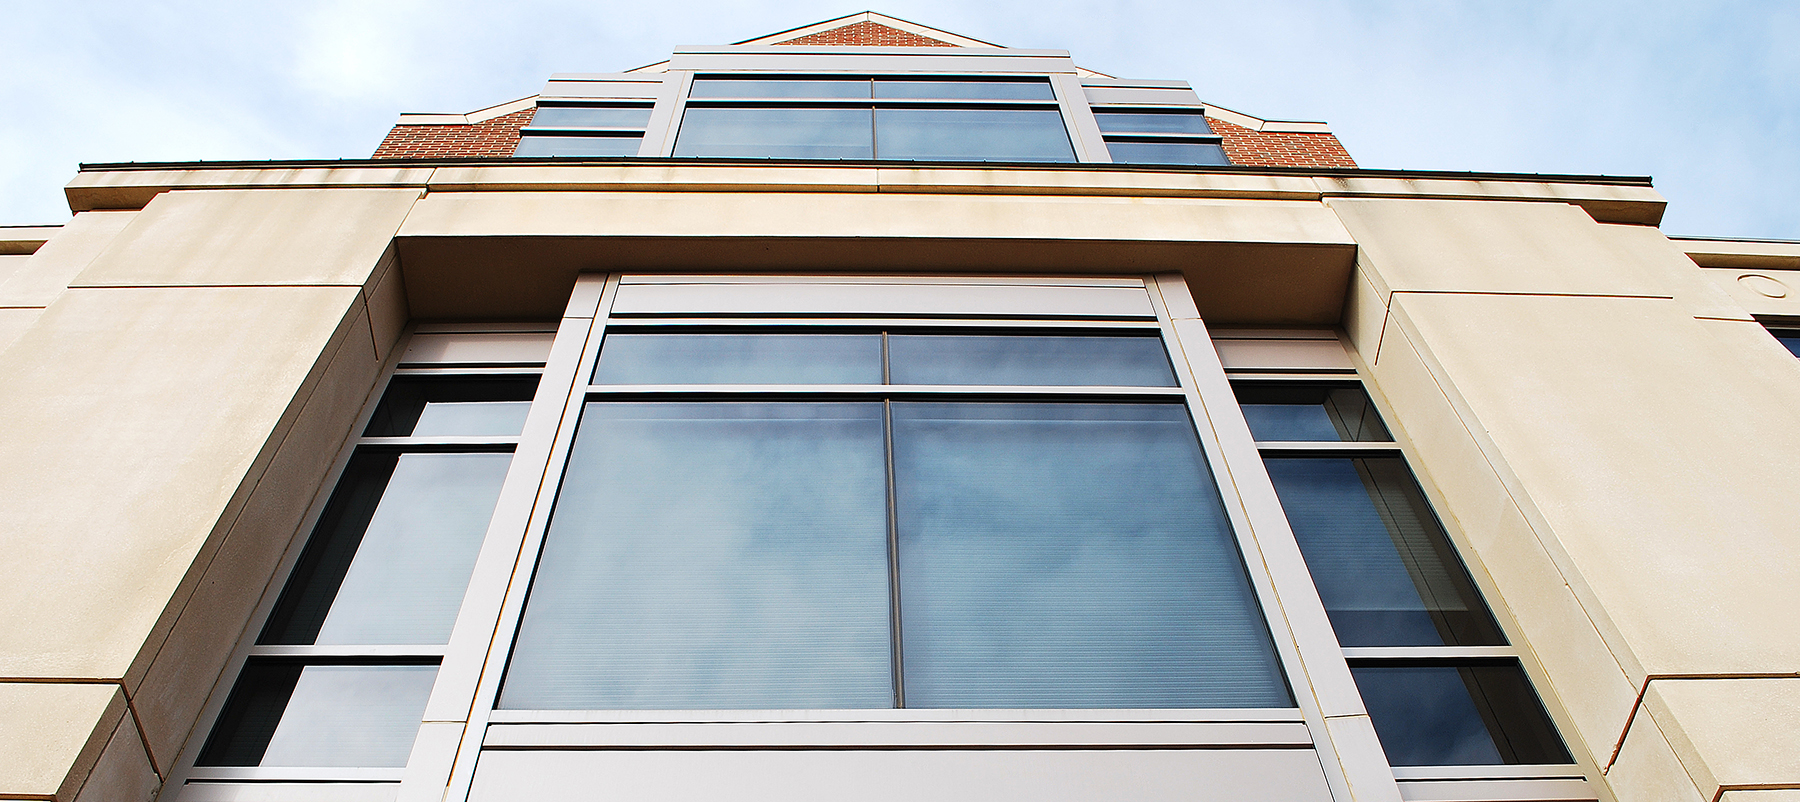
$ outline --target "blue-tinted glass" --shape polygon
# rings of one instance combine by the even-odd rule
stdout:
[[[973,109],[881,108],[875,110],[876,154],[879,159],[904,160],[1074,162],[1074,154],[1059,111],[1052,109]]]
[[[1178,141],[1117,141],[1109,140],[1106,145],[1114,163],[1153,164],[1214,165],[1231,165],[1221,145]]]
[[[576,135],[564,136],[527,134],[522,136],[512,156],[519,157],[583,156],[634,156],[639,153],[642,136],[608,136]]]
[[[689,94],[692,98],[870,98],[870,79],[751,79],[698,78],[693,81]]]
[[[246,666],[197,764],[205,766],[334,767],[400,767],[406,764],[438,669],[433,665],[309,665],[252,662]]]
[[[1800,357],[1800,330],[1772,330],[1772,332],[1781,343],[1792,353],[1797,357]]]
[[[1524,675],[1515,663],[1495,665],[1352,666],[1352,673],[1391,766],[1529,764],[1568,764],[1571,758]]]
[[[1393,440],[1361,387],[1323,384],[1269,384],[1235,383],[1233,389],[1254,438],[1259,441],[1317,441],[1380,442]]]
[[[446,644],[512,456],[505,453],[419,453],[399,455],[364,452],[351,460],[259,642],[271,644]]]
[[[1347,646],[1499,645],[1506,643],[1400,458],[1272,457],[1264,461],[1341,644]]]
[[[880,403],[591,403],[587,404],[571,453],[500,700],[507,709],[883,708],[892,706],[883,419]]]
[[[610,333],[605,336],[593,384],[879,384],[882,380],[880,335],[790,334],[656,334]]]
[[[1184,406],[1152,404],[892,403],[906,706],[928,708],[1264,708],[1292,706],[1216,490]]]
[[[507,436],[520,434],[538,381],[536,377],[505,377],[489,379],[441,379],[401,377],[391,382],[364,433],[368,437],[438,436]]]
[[[870,110],[865,108],[774,108],[690,107],[685,112],[674,151],[676,157],[826,159],[868,159],[873,157]]]
[[[1202,113],[1155,113],[1133,112],[1106,112],[1095,110],[1094,115],[1101,131],[1109,133],[1153,133],[1214,134]]]
[[[1176,386],[1165,349],[1158,337],[897,334],[890,335],[889,356],[893,384],[1120,386]]]
[[[645,127],[649,119],[652,109],[646,106],[635,107],[569,106],[538,106],[530,125],[536,127],[600,128],[641,129]]]
[[[1048,81],[909,80],[877,79],[874,86],[874,97],[885,99],[973,99],[996,100],[1054,100],[1055,96]]]

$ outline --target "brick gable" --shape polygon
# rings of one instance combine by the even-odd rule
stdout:
[[[1222,137],[1222,144],[1228,158],[1235,165],[1291,167],[1356,168],[1356,164],[1335,136],[1329,133],[1263,132],[1209,117],[1208,122],[1215,132]]]
[[[840,27],[803,36],[774,44],[781,45],[830,46],[931,47],[955,47],[955,45],[896,28],[865,20]]]
[[[529,124],[535,113],[534,107],[477,123],[459,124],[396,125],[372,155],[374,159],[409,158],[510,157],[518,145],[520,129]]]

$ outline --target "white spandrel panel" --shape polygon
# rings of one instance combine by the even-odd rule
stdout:
[[[1309,749],[1165,749],[1157,750],[1095,750],[625,751],[486,750],[479,758],[469,802],[529,799],[583,800],[652,799],[662,802],[713,802],[720,799],[778,799],[787,802],[917,802],[990,802],[996,799],[1067,799],[1088,802],[1326,802],[1331,799],[1316,753]]]
[[[461,364],[466,365],[518,365],[543,363],[547,358],[554,336],[554,332],[489,332],[485,333],[420,333],[413,337],[401,361],[401,365]]]
[[[1132,286],[1081,285],[1076,283],[1040,284],[937,282],[928,279],[889,283],[845,283],[798,279],[763,283],[691,283],[621,284],[611,313],[615,315],[777,315],[782,314],[852,316],[877,315],[926,315],[955,317],[1154,318],[1155,312],[1141,281]]]

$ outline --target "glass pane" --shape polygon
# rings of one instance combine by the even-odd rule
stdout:
[[[398,378],[391,382],[363,435],[369,437],[422,436],[511,436],[520,434],[537,386],[536,376],[487,380]]]
[[[1393,439],[1364,391],[1359,386],[1320,384],[1273,384],[1233,383],[1233,389],[1252,434],[1257,441],[1300,441],[1389,442]]]
[[[1102,132],[1143,133],[1165,133],[1210,135],[1214,133],[1202,113],[1155,113],[1133,112],[1104,112],[1096,109],[1093,114]]]
[[[1113,162],[1137,164],[1206,165],[1227,165],[1231,164],[1221,145],[1215,144],[1178,141],[1116,141],[1108,140],[1107,147]]]
[[[438,668],[430,665],[309,665],[251,662],[245,667],[197,764],[204,766],[399,767],[406,765]]]
[[[1271,457],[1264,461],[1341,644],[1348,647],[1371,646],[1502,645],[1505,641],[1401,458]]]
[[[696,98],[870,98],[870,79],[761,79],[695,78],[688,96]]]
[[[1167,353],[1158,336],[1065,336],[896,334],[889,337],[890,370],[893,384],[1120,386],[1176,386]]]
[[[827,159],[868,159],[873,157],[870,110],[865,108],[763,108],[689,107],[685,113],[673,155],[679,157]]]
[[[344,474],[259,642],[269,644],[434,644],[447,642],[512,456],[505,453],[430,453],[397,455],[358,453]]]
[[[1352,666],[1352,673],[1391,766],[1528,764],[1566,764],[1573,761],[1518,665]]]
[[[642,129],[647,125],[652,109],[647,106],[636,107],[604,106],[538,106],[530,123],[531,126],[585,128]]]
[[[519,157],[583,156],[634,156],[638,154],[641,143],[641,136],[555,136],[527,134],[522,136],[512,156]]]
[[[1074,162],[1074,154],[1059,111],[1052,109],[970,109],[883,108],[875,110],[876,156],[881,159],[906,160]]]
[[[1055,96],[1049,83],[1045,81],[913,80],[876,79],[874,89],[876,98],[893,99],[985,99],[1008,100],[1054,100]]]
[[[1211,476],[1184,406],[1159,404],[897,403],[892,404],[906,704],[923,708],[1265,708],[1293,706]]]
[[[892,707],[883,411],[879,403],[589,403],[584,410],[501,696],[500,707],[532,709],[881,708]]]
[[[880,334],[657,334],[606,333],[593,384],[880,384],[882,380]]]
[[[1772,330],[1772,334],[1792,353],[1797,357],[1800,357],[1800,330]]]

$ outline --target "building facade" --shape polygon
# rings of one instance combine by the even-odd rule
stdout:
[[[68,188],[71,223],[0,231],[0,563],[10,570],[0,642],[0,799],[175,800],[833,799],[1800,800],[1800,603],[1800,243],[1667,238],[1649,179],[1363,170],[1322,123],[1264,120],[1204,103],[1184,81],[1118,79],[1076,67],[1064,51],[1011,49],[867,12],[614,74],[557,74],[538,95],[463,115],[405,115],[366,161],[86,165]]]

